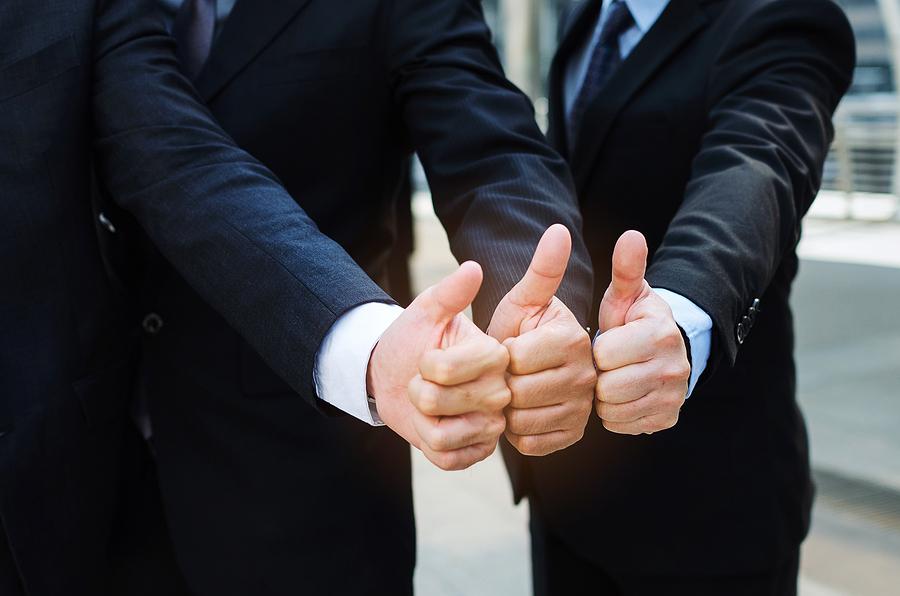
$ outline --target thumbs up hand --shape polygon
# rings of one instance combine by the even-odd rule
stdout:
[[[581,439],[591,412],[596,375],[592,360],[590,338],[569,309],[554,296],[564,276],[571,251],[571,236],[563,225],[554,225],[546,231],[536,250],[529,269],[517,285],[503,298],[493,316],[487,333],[502,342],[510,352],[508,384],[512,395],[510,405],[507,409],[507,440],[524,455],[545,455],[567,447]]]
[[[367,388],[383,421],[436,465],[445,470],[461,470],[486,458],[494,451],[506,425],[503,410],[510,400],[505,374],[509,358],[507,350],[496,340],[486,335],[461,313],[470,305],[479,291],[482,281],[482,270],[476,263],[466,262],[454,273],[422,293],[386,331],[372,352],[367,373]]]
[[[654,292],[644,278],[646,269],[648,250],[644,236],[634,230],[622,235],[616,245],[613,256],[612,280],[601,302],[599,313],[599,326],[601,334],[594,343],[594,357],[599,374],[596,386],[596,411],[608,430],[621,434],[650,434],[673,427],[676,423],[687,393],[691,370],[684,340],[667,303]]]

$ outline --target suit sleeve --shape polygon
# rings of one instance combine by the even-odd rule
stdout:
[[[529,99],[506,80],[477,0],[391,0],[385,19],[387,64],[395,102],[412,146],[421,158],[431,188],[436,212],[448,233],[454,255],[459,261],[470,259],[480,262],[485,269],[485,284],[473,308],[476,322],[485,328],[498,302],[525,272],[541,234],[553,223],[564,223],[573,234],[574,248],[566,277],[557,295],[584,324],[588,321],[592,289],[592,269],[583,239],[581,218],[567,164],[548,144],[536,124]]]
[[[794,250],[799,239],[801,220],[819,191],[824,161],[833,138],[832,113],[850,83],[855,57],[853,34],[843,12],[830,1],[800,0],[769,3],[734,25],[732,37],[719,56],[711,73],[707,127],[700,149],[692,165],[692,176],[682,203],[651,263],[647,278],[652,286],[669,289],[690,299],[713,318],[716,336],[713,358],[723,357],[733,364],[739,348],[736,329],[756,298],[763,294],[787,253]]]
[[[338,245],[320,233],[313,222],[261,164],[237,148],[201,104],[188,81],[180,75],[170,39],[146,0],[99,0],[94,37],[93,99],[96,155],[103,182],[118,203],[133,214],[163,254],[206,301],[218,311],[299,394],[314,400],[313,372],[316,352],[331,326],[344,313],[366,302],[390,302],[388,298]]]

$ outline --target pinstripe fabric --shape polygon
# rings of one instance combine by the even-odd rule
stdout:
[[[585,290],[585,285],[592,282],[591,264],[582,251],[581,218],[574,204],[568,201],[548,202],[543,197],[568,197],[572,192],[567,179],[551,176],[535,177],[535,157],[526,155],[512,155],[499,158],[495,166],[511,174],[504,182],[483,188],[459,223],[450,222],[442,207],[442,197],[436,196],[436,210],[455,232],[450,235],[451,247],[458,260],[474,259],[480,262],[485,270],[485,282],[472,310],[477,325],[486,327],[495,307],[512,286],[524,275],[540,237],[549,225],[557,222],[564,223],[573,232],[574,250],[566,275],[557,295],[573,312],[583,325],[589,325],[591,320],[590,306],[591,292]]]

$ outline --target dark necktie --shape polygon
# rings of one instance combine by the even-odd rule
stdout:
[[[626,4],[620,0],[614,0],[608,9],[608,13],[598,40],[593,49],[584,81],[577,95],[568,120],[568,142],[570,150],[574,150],[582,120],[588,105],[598,94],[622,61],[619,45],[619,37],[634,25],[634,20]]]
[[[207,60],[211,51],[216,22],[216,0],[184,0],[175,18],[172,33],[177,42],[178,48],[177,52],[184,74],[193,80],[197,77]]]

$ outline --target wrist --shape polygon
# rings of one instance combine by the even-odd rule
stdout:
[[[376,385],[377,387],[375,368],[376,370],[376,352],[379,344],[376,343],[370,354],[366,372],[366,392],[369,399],[374,401],[376,397]]]

